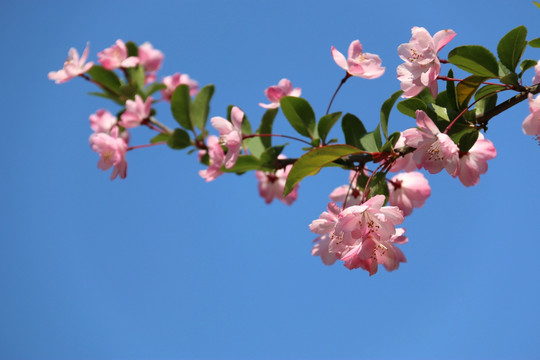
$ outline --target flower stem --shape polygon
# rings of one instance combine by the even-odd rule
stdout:
[[[341,81],[339,85],[333,95],[328,106],[326,113],[326,115],[328,115],[332,104],[337,94],[342,86],[351,75],[347,72],[345,76]]]
[[[294,137],[285,135],[275,134],[252,134],[250,135],[245,135],[244,134],[243,139],[246,139],[256,137],[281,137],[290,139],[302,142],[306,144],[311,146],[312,145],[311,143],[301,139]]]
[[[150,123],[158,127],[164,131],[165,133],[172,134],[173,132],[172,130],[163,124],[153,117],[149,117],[148,120]]]
[[[140,145],[129,147],[128,147],[127,151],[143,148],[166,144],[166,142],[164,141],[160,142],[153,143]]]

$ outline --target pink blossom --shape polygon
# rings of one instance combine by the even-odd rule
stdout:
[[[114,126],[109,134],[102,132],[96,132],[91,135],[89,140],[92,150],[98,153],[100,156],[98,163],[98,168],[102,170],[107,170],[111,167],[114,166],[111,176],[111,180],[114,180],[118,175],[121,178],[125,178],[127,174],[127,162],[125,158],[127,150],[127,142],[121,137],[119,137],[119,130],[117,126]]]
[[[198,91],[198,82],[190,79],[189,75],[177,73],[173,75],[163,78],[162,83],[168,87],[165,89],[161,90],[161,92],[163,99],[170,102],[173,93],[176,88],[180,85],[185,84],[189,86],[190,92],[190,96],[196,95]]]
[[[126,111],[120,116],[121,120],[119,124],[125,128],[132,128],[140,125],[142,121],[150,116],[153,98],[150,95],[144,102],[139,95],[135,95],[135,100],[126,100]]]
[[[299,185],[296,185],[293,189],[287,196],[283,196],[283,194],[287,177],[292,167],[292,163],[284,168],[268,173],[269,172],[256,171],[255,175],[258,180],[258,187],[260,196],[265,199],[266,204],[269,204],[276,198],[286,204],[290,205],[296,200],[298,195],[297,193]],[[279,154],[278,159],[285,159],[286,157]]]
[[[413,153],[409,153],[404,156],[397,158],[392,166],[389,171],[394,172],[404,171],[408,172],[416,170],[418,167],[416,163],[413,158]],[[398,149],[405,146],[405,138],[402,131],[399,139],[393,149]]]
[[[356,178],[357,172],[353,170],[349,174],[349,180],[348,184],[343,185],[335,189],[331,192],[329,196],[332,201],[337,202],[345,202],[343,206],[345,208],[353,205],[357,205],[361,203],[363,194],[361,190],[357,186],[356,182]],[[350,187],[352,183],[352,188]]]
[[[438,78],[441,68],[440,61],[437,54],[446,44],[457,35],[453,30],[442,30],[438,32],[432,37],[426,29],[422,27],[413,27],[410,42],[402,44],[398,47],[398,55],[406,62],[398,66],[397,71],[398,78],[401,82],[401,88],[404,92],[402,97],[407,98],[418,95],[425,87],[428,87],[435,98],[438,93],[437,76]]]
[[[235,164],[238,158],[243,138],[241,127],[244,116],[244,112],[234,105],[231,111],[231,116],[232,122],[230,122],[226,119],[221,117],[213,117],[211,120],[212,126],[218,130],[220,135],[220,144],[226,146],[228,150],[225,156],[225,167],[228,169],[232,168]]]
[[[411,214],[414,208],[419,208],[423,206],[426,199],[431,195],[431,190],[428,182],[422,173],[414,171],[415,172],[400,173],[392,178],[389,183],[389,203],[403,211],[405,217]]]
[[[479,137],[473,146],[466,154],[460,153],[457,173],[453,176],[458,176],[463,185],[469,187],[478,184],[480,177],[480,175],[486,173],[488,168],[487,161],[496,157],[497,152],[492,142],[484,138],[480,132]]]
[[[271,103],[267,104],[259,103],[260,106],[267,109],[272,109],[280,107],[280,99],[285,96],[289,96],[298,97],[301,95],[301,88],[292,88],[292,84],[289,80],[284,78],[279,81],[278,85],[271,86],[265,90],[265,94]]]
[[[536,136],[540,135],[540,96],[537,95],[534,99],[532,94],[529,94],[528,97],[530,114],[526,117],[522,125],[523,132],[527,135],[536,135]]]
[[[89,45],[88,43],[81,57],[79,59],[79,54],[75,48],[71,48],[68,53],[68,57],[64,63],[63,68],[58,71],[54,72],[54,71],[49,72],[48,77],[51,80],[55,80],[55,83],[63,83],[73,78],[83,74],[87,72],[94,64],[93,62],[85,63],[88,57],[89,49]]]
[[[328,212],[323,212],[318,219],[312,222],[309,227],[312,232],[321,235],[314,240],[315,245],[312,247],[312,256],[320,256],[325,265],[332,265],[340,256],[340,254],[330,252],[328,247],[331,240],[331,236],[334,230],[335,225],[338,220],[338,216],[340,212],[340,208],[336,203],[330,202],[327,207]]]
[[[150,72],[154,72],[158,70],[161,66],[164,56],[162,52],[153,48],[150,42],[146,42],[138,47],[138,54],[139,62],[143,67],[145,71]]]
[[[147,72],[146,74],[145,72],[145,77],[144,84],[147,85],[149,84],[157,81],[157,77],[156,72]]]
[[[113,70],[119,68],[128,68],[137,66],[139,62],[139,58],[133,56],[129,57],[128,56],[127,48],[125,44],[122,40],[118,39],[114,45],[98,53],[98,60],[105,69],[109,70]]]
[[[535,84],[536,84],[540,83],[540,59],[537,63],[537,64],[534,69],[535,69],[535,75],[532,80],[532,83]]]
[[[458,146],[452,141],[448,135],[441,133],[437,127],[424,111],[416,110],[416,121],[418,128],[406,129],[403,134],[405,138],[405,144],[417,149],[413,153],[413,158],[416,163],[424,167],[429,173],[434,174],[440,172],[444,167],[449,174],[453,176],[457,170],[458,156]]]
[[[199,175],[203,178],[208,182],[215,180],[218,177],[224,173],[221,170],[221,168],[224,164],[225,154],[219,142],[219,138],[213,135],[209,135],[207,139],[207,144],[209,159],[209,165],[207,169],[199,171]],[[203,155],[200,152],[199,155]]]
[[[89,119],[91,128],[94,132],[98,132],[109,133],[116,124],[117,118],[105,109],[100,109],[94,114],[90,115]]]
[[[350,44],[348,51],[348,59],[345,59],[344,55],[337,50],[333,45],[331,48],[332,56],[337,65],[344,69],[350,76],[355,76],[367,79],[372,79],[377,78],[383,75],[385,68],[380,66],[382,62],[378,55],[363,52],[362,46],[358,39]]]

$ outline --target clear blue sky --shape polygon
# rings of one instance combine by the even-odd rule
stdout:
[[[378,123],[380,104],[399,87],[394,70],[401,62],[395,48],[409,39],[411,26],[424,26],[432,33],[449,27],[459,34],[442,53],[457,45],[480,44],[494,51],[499,38],[518,25],[528,26],[530,38],[540,37],[540,11],[529,1],[375,2],[337,1],[321,3],[310,1],[19,1],[9,0],[0,2],[0,39],[4,49],[0,64],[4,74],[0,94],[2,111],[0,153],[2,172],[0,198],[0,359],[538,359],[540,355],[540,275],[538,221],[540,147],[521,132],[521,124],[529,110],[525,103],[494,119],[486,136],[499,150],[477,187],[467,188],[444,173],[429,177],[433,195],[404,222],[410,242],[402,247],[409,261],[392,274],[382,270],[372,278],[362,270],[350,271],[338,264],[328,268],[310,254],[313,237],[307,226],[325,209],[329,192],[346,181],[347,173],[328,169],[300,184],[299,199],[291,208],[277,202],[268,207],[258,195],[254,174],[224,176],[209,184],[199,178],[196,156],[158,146],[128,153],[128,179],[111,182],[108,174],[97,169],[97,155],[90,150],[88,116],[100,108],[118,111],[105,100],[85,95],[95,89],[80,78],[59,86],[47,79],[47,72],[60,69],[70,46],[82,50],[89,40],[92,59],[117,39],[150,42],[166,54],[160,77],[182,71],[203,84],[214,83],[217,89],[210,116],[224,116],[228,104],[239,105],[256,125],[263,113],[264,89],[285,77],[301,88],[320,116],[343,74],[330,57],[331,44],[345,53],[351,40],[360,39],[366,52],[379,53],[388,72],[378,80],[350,79],[339,95],[332,109],[356,113],[370,129]],[[414,126],[413,120],[395,112],[390,121],[391,131]],[[145,144],[152,134],[144,128],[133,132],[132,144]],[[165,104],[158,108],[158,119],[171,126],[175,124]],[[278,130],[287,135],[293,133],[280,114]],[[526,58],[540,59],[540,50],[528,48]]]

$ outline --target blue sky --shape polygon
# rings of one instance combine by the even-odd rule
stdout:
[[[529,27],[529,39],[540,37],[539,11],[529,0],[484,2],[458,1],[375,2],[335,1],[321,4],[309,1],[98,1],[76,4],[66,1],[4,1],[0,3],[0,39],[5,49],[0,61],[5,76],[0,91],[2,113],[0,157],[3,166],[0,211],[0,359],[537,359],[540,353],[538,197],[540,147],[521,132],[521,123],[528,113],[526,102],[492,120],[487,136],[499,150],[479,185],[468,189],[444,173],[428,177],[433,192],[423,208],[417,210],[404,222],[410,242],[402,247],[409,261],[392,274],[382,270],[372,278],[362,270],[350,271],[338,264],[328,267],[309,254],[314,236],[307,227],[324,210],[331,190],[347,181],[347,173],[329,168],[301,183],[298,201],[290,207],[277,203],[267,206],[258,195],[254,174],[224,176],[207,184],[196,173],[202,168],[193,155],[159,146],[128,153],[128,179],[109,181],[109,174],[97,169],[97,155],[90,150],[88,116],[98,109],[120,110],[103,99],[86,96],[94,87],[79,78],[59,86],[47,79],[47,72],[60,69],[70,46],[82,50],[89,40],[92,60],[119,38],[140,43],[148,41],[166,54],[160,77],[182,71],[203,84],[217,85],[210,116],[224,116],[228,104],[240,105],[255,126],[263,113],[264,89],[285,77],[300,87],[319,117],[344,73],[329,56],[332,44],[345,53],[351,40],[360,39],[365,51],[381,55],[387,74],[378,80],[349,79],[334,103],[333,110],[356,113],[370,129],[378,124],[380,104],[400,87],[394,71],[401,62],[395,48],[409,39],[412,26],[423,26],[432,33],[449,27],[459,34],[442,52],[459,45],[480,44],[495,52],[498,39],[519,24]],[[389,126],[394,132],[414,126],[413,120],[394,111]],[[145,144],[153,134],[143,129],[133,132],[132,144]],[[160,103],[157,116],[164,123],[175,126],[168,107]],[[294,133],[281,114],[275,132]],[[525,57],[540,59],[540,50],[528,48]],[[297,157],[294,146],[285,153]]]

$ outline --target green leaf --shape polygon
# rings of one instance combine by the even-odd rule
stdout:
[[[130,84],[134,86],[139,90],[140,90],[144,87],[145,77],[144,69],[141,65],[137,65],[136,67],[126,69],[126,73],[128,74],[128,79]]]
[[[332,162],[345,156],[363,152],[359,149],[349,145],[339,145],[329,145],[311,150],[298,159],[293,166],[289,174],[285,185],[284,196],[290,193],[296,184],[300,182],[305,177],[317,174],[321,168]]]
[[[93,65],[86,73],[96,82],[101,85],[103,85],[102,88],[115,94],[120,95],[120,90],[121,82],[116,73],[105,69],[101,66],[97,65]]]
[[[145,99],[156,92],[167,88],[165,84],[155,82],[149,85],[145,88],[143,92]]]
[[[354,115],[349,113],[348,113],[343,116],[342,121],[342,128],[344,135],[346,144],[351,145],[356,147],[360,147],[360,138],[367,133],[367,132],[361,120]]]
[[[302,135],[312,139],[316,137],[315,130],[315,125],[316,123],[314,111],[310,105],[305,99],[297,97],[285,96],[280,101],[282,111],[289,122],[296,131]]]
[[[386,179],[386,173],[382,172],[377,172],[379,173],[374,174],[369,184],[369,191],[367,199],[371,198],[377,195],[384,195],[387,202],[389,194],[389,191]]]
[[[459,141],[459,148],[463,153],[467,153],[477,141],[480,132],[474,129],[474,131],[468,131],[464,133],[461,137]]]
[[[536,38],[534,39],[529,41],[528,44],[530,46],[536,48],[540,48],[540,38]]]
[[[210,84],[203,87],[198,93],[194,99],[191,105],[190,114],[193,125],[197,126],[199,129],[203,130],[205,127],[210,109],[210,102],[215,91],[214,85]]]
[[[125,43],[127,49],[127,53],[128,57],[132,56],[137,57],[138,55],[138,47],[133,41],[129,41]]]
[[[477,75],[472,75],[461,81],[457,84],[456,88],[456,92],[458,104],[459,109],[461,110],[465,109],[468,105],[470,100],[478,88],[486,79],[485,77],[475,76]]]
[[[449,134],[450,138],[457,144],[462,152],[466,153],[470,148],[466,148],[469,144],[471,135],[466,134],[473,133],[478,133],[478,130],[475,128],[470,126],[470,124],[462,122],[457,127],[458,121],[452,128]],[[463,136],[467,136],[463,142],[463,149],[462,146],[461,140]],[[470,146],[474,145],[474,141]]]
[[[437,120],[442,119],[448,122],[450,121],[450,117],[448,113],[448,109],[446,107],[440,106],[436,104],[430,104],[431,107],[437,116]]]
[[[278,112],[278,108],[274,109],[268,109],[265,113],[262,118],[261,123],[257,131],[258,134],[272,134],[273,123],[276,116]],[[271,147],[272,142],[272,138],[269,136],[265,137],[261,137],[259,138],[265,148]]]
[[[536,66],[538,62],[534,60],[530,59],[526,59],[521,62],[520,66],[519,66],[521,71],[518,76],[521,79],[525,71]]]
[[[154,144],[154,143],[166,141],[170,138],[170,134],[161,133],[157,135],[150,140],[150,143]]]
[[[519,85],[518,80],[518,75],[515,73],[509,73],[500,79],[501,83],[511,85]]]
[[[497,94],[502,88],[496,85],[486,85],[478,90],[475,95],[475,99],[476,103],[475,107],[476,111],[476,116],[482,115],[496,106],[497,98]]]
[[[381,147],[380,151],[383,152],[392,152],[395,146],[401,135],[401,133],[399,132],[393,132],[389,137],[387,142]]]
[[[336,112],[334,113],[328,114],[324,116],[319,120],[318,127],[318,133],[324,143],[326,142],[326,138],[331,129],[339,119],[340,118],[342,113],[340,112]]]
[[[127,85],[125,84],[120,86],[120,90],[121,94],[128,98],[133,99],[138,92],[138,90],[135,86],[131,85]]]
[[[189,134],[185,131],[179,128],[176,128],[172,134],[171,134],[167,140],[167,144],[170,148],[175,149],[183,149],[191,145],[191,140]]]
[[[455,85],[454,81],[447,81],[446,85],[446,89],[448,100],[448,107],[457,111],[458,107],[457,97],[455,89]],[[452,69],[450,69],[448,73],[448,77],[450,78],[454,78],[454,74]]]
[[[540,8],[540,3],[536,1],[533,1],[534,4],[539,8]]]
[[[497,48],[497,52],[501,63],[507,67],[510,71],[514,72],[522,56],[527,45],[526,37],[527,35],[527,29],[525,26],[521,25],[508,32],[499,42]]]
[[[413,118],[416,118],[416,112],[417,110],[421,110],[425,111],[427,110],[427,106],[425,102],[417,98],[409,98],[398,103],[396,107],[402,113]]]
[[[236,163],[232,168],[228,169],[224,167],[221,168],[221,171],[231,173],[243,173],[247,171],[258,170],[260,169],[262,165],[259,159],[251,155],[247,155],[243,156],[239,156]]]
[[[272,168],[273,166],[275,161],[284,149],[285,145],[280,145],[272,147],[271,147],[267,149],[261,154],[260,159],[261,163],[265,164],[266,165],[271,165]]]
[[[461,46],[454,49],[449,53],[448,58],[449,62],[466,71],[474,75],[490,78],[497,78],[498,76],[499,68],[497,60],[493,54],[487,49],[481,46],[475,45],[469,45],[467,46]]]
[[[366,134],[360,138],[360,142],[361,148],[362,148],[368,152],[378,152],[382,145],[382,142],[380,128],[380,124],[379,124],[376,129],[372,132]]]
[[[189,89],[188,85],[184,84],[177,87],[173,93],[171,99],[171,111],[173,116],[178,123],[184,128],[189,130],[193,129],[190,117],[190,109],[191,99],[189,93]]]
[[[403,92],[404,91],[400,90],[392,94],[390,98],[385,101],[382,106],[380,112],[381,122],[380,122],[383,134],[386,140],[388,140],[388,128],[389,116],[392,109],[394,105],[398,98],[402,95]]]

